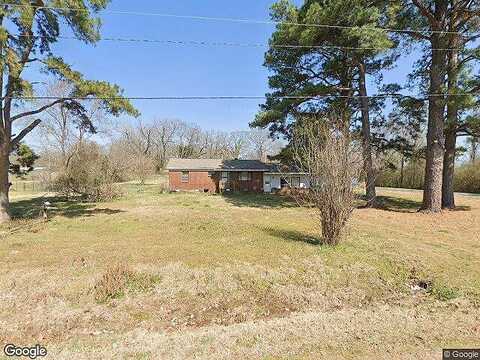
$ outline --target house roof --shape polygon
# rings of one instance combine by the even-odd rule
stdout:
[[[188,170],[233,171],[270,171],[272,165],[256,160],[239,160],[237,159],[233,160],[211,159],[170,159],[167,165],[167,170]]]
[[[222,159],[181,159],[173,158],[175,159],[170,159],[167,165],[167,170],[217,170],[221,169],[221,165],[223,161]]]
[[[167,170],[213,171],[259,171],[273,173],[302,173],[297,169],[291,168],[278,164],[268,164],[258,160],[239,160],[237,159],[233,160],[211,159],[170,159],[167,165]]]
[[[228,170],[237,171],[241,170],[260,171],[270,171],[270,165],[262,162],[258,160],[224,160],[221,165],[221,170]]]
[[[268,173],[273,174],[306,174],[306,172],[301,170],[299,167],[295,166],[288,166],[281,164],[276,163],[274,164],[270,164],[270,169],[269,167]]]

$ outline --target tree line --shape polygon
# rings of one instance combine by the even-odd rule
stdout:
[[[205,130],[195,124],[190,124],[181,120],[161,119],[155,119],[147,123],[140,121],[134,126],[126,126],[117,130],[118,134],[111,144],[112,148],[121,151],[129,150],[137,156],[144,156],[150,160],[157,172],[164,169],[170,158],[207,158],[230,159],[255,159],[266,161],[268,157],[278,152],[281,143],[275,141],[269,136],[268,132],[257,129],[231,132],[211,130]]]

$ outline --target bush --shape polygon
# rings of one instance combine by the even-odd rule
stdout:
[[[73,196],[80,196],[90,201],[107,201],[112,200],[122,195],[119,187],[115,183],[117,171],[107,156],[102,153],[98,145],[90,143],[91,144],[83,144],[75,154],[70,159],[64,169],[57,174],[50,186],[51,190],[55,191],[68,197]]]
[[[376,185],[384,187],[393,187],[415,189],[423,189],[424,173],[424,162],[423,160],[416,163],[406,165],[403,174],[403,180],[399,169],[386,169],[380,172],[376,180]],[[454,176],[454,191],[459,192],[476,193],[480,193],[480,162],[473,164],[456,165]]]
[[[454,186],[454,190],[460,192],[476,193],[480,193],[480,163],[475,163],[461,166],[455,171]]]
[[[362,164],[361,157],[357,154],[361,154],[355,143],[351,141],[351,137],[348,130],[341,127],[340,122],[336,123],[328,119],[310,119],[303,124],[298,125],[294,132],[294,149],[295,157],[300,169],[309,174],[311,187],[308,191],[292,192],[292,196],[302,203],[312,206],[320,220],[323,243],[330,245],[337,245],[341,239],[344,228],[353,210],[355,197],[354,190],[354,185],[361,175]]]
[[[423,187],[425,168],[425,160],[417,160],[419,161],[412,162],[405,165],[403,173],[403,178],[401,172],[399,168],[390,168],[382,169],[377,176],[376,181],[376,186],[398,188],[418,189],[422,189]]]

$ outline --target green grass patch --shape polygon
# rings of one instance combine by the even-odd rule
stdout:
[[[430,294],[438,300],[443,301],[447,301],[452,300],[459,297],[460,295],[458,289],[453,288],[443,283],[439,283],[435,282],[432,285],[431,289],[429,291]]]
[[[100,279],[96,283],[93,288],[94,299],[99,303],[104,303],[114,299],[118,299],[124,296],[128,292],[144,292],[152,290],[154,287],[160,280],[157,276],[146,274],[142,274],[134,271],[124,264],[118,264],[108,268]]]

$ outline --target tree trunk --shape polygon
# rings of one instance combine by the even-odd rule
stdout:
[[[478,144],[477,139],[476,137],[472,137],[471,140],[471,145],[470,160],[471,164],[475,164],[476,160],[476,156]]]
[[[454,180],[454,174],[456,151],[456,131],[450,129],[446,131],[445,144],[445,149],[443,171],[442,198],[442,207],[445,209],[454,209],[455,207],[454,188],[453,190]]]
[[[430,71],[430,88],[427,139],[426,162],[423,201],[422,210],[429,212],[440,212],[442,208],[442,184],[443,168],[444,146],[444,121],[445,99],[438,94],[443,94],[445,72],[446,68],[446,63],[444,51],[432,50],[432,61]],[[431,47],[437,49],[444,48],[444,42],[440,33],[435,33],[431,35]]]
[[[400,181],[400,188],[403,188],[404,180],[404,173],[405,157],[403,153],[402,152],[401,163]]]
[[[9,188],[10,188],[8,171],[9,167],[9,150],[5,149],[5,145],[1,145],[0,148],[0,224],[6,222],[10,220],[9,205]]]
[[[367,207],[371,207],[375,206],[376,202],[375,175],[373,165],[371,143],[369,112],[369,101],[367,97],[365,64],[361,63],[359,66],[359,90],[361,106],[362,132],[362,145],[365,177]]]
[[[455,165],[457,129],[459,108],[456,97],[450,96],[447,103],[447,118],[445,138],[445,150],[443,168],[442,201],[442,208],[447,209],[451,209],[455,208],[454,189],[453,190],[454,180],[454,173]],[[457,94],[459,65],[458,60],[458,50],[450,51],[448,57],[449,61],[448,72],[448,94]],[[451,42],[451,48],[456,49],[459,45],[458,36],[454,35]]]

